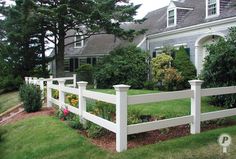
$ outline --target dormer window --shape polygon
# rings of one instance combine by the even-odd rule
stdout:
[[[176,24],[176,9],[170,9],[172,10],[168,10],[168,14],[167,25],[169,27],[177,25]]]
[[[82,48],[84,44],[83,36],[79,33],[76,33],[74,39],[74,48]]]
[[[219,0],[206,0],[206,7],[207,5],[206,10],[206,12],[207,18],[216,17],[214,16],[219,16],[220,12],[219,14],[220,10],[220,4]]]

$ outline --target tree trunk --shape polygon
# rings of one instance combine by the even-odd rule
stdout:
[[[65,38],[66,34],[64,29],[64,25],[63,23],[59,23],[59,31],[58,48],[57,52],[58,50],[56,57],[56,77],[64,77],[64,58],[65,42]]]
[[[42,59],[42,65],[43,77],[46,78],[47,74],[46,67],[46,63],[45,48],[45,40],[44,42],[45,32],[43,31],[41,32],[42,34],[40,38],[41,47]]]

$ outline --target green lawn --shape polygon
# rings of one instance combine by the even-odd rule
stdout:
[[[8,131],[4,136],[4,140],[0,144],[0,151],[1,159],[60,159],[75,159],[73,158],[82,159],[163,159],[204,159],[235,158],[236,154],[236,146],[234,143],[230,148],[230,153],[225,157],[221,152],[222,150],[217,143],[218,136],[223,133],[227,133],[232,136],[232,140],[235,144],[236,138],[236,126],[204,132],[201,134],[178,138],[163,142],[138,148],[132,149],[122,153],[112,153],[101,149],[92,144],[89,140],[85,138],[56,118],[45,116],[35,117],[9,125],[2,127]]]
[[[191,114],[190,113],[190,104],[191,106],[190,98],[188,99],[184,99],[168,101],[151,103],[135,105],[130,105],[128,108],[129,112],[130,111],[133,109],[137,109],[143,112],[141,113],[147,115],[152,115],[160,117],[170,118],[173,117],[177,117],[187,115]],[[222,108],[212,106],[208,104],[209,98],[207,97],[203,97],[202,100],[202,112],[209,112],[219,110]],[[128,95],[135,95],[153,93],[157,93],[160,91],[144,90],[132,90],[132,89],[128,91]],[[113,89],[93,89],[93,91],[96,91],[104,93],[115,94],[115,90]]]
[[[7,93],[0,95],[0,113],[2,113],[12,107],[15,106],[20,103],[19,94],[19,92],[9,92],[11,93]]]

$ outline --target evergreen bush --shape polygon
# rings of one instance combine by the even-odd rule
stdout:
[[[177,51],[175,55],[175,59],[173,61],[173,67],[175,67],[181,74],[181,75],[183,78],[181,85],[179,86],[181,90],[182,89],[188,88],[190,87],[189,80],[192,80],[196,78],[196,69],[192,62],[191,62],[189,57],[183,46],[181,47],[180,47],[178,51]]]
[[[27,112],[35,112],[40,110],[42,106],[41,96],[41,92],[40,88],[34,85],[30,84],[25,84],[20,87],[20,91],[19,92],[20,98],[23,103],[24,110]]]

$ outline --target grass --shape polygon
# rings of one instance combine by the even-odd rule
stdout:
[[[236,142],[236,126],[234,126],[222,129],[213,130],[196,135],[194,135],[178,138],[163,142],[138,148],[128,150],[122,153],[112,153],[99,148],[94,145],[87,139],[83,137],[74,130],[70,128],[62,122],[53,117],[42,116],[40,117],[35,117],[28,119],[9,125],[2,127],[8,131],[4,136],[4,140],[0,144],[0,149],[1,159],[19,159],[17,158],[26,159],[58,159],[56,158],[65,159],[72,159],[76,158],[83,159],[135,159],[139,158],[146,159],[188,159],[206,159],[235,158],[236,154],[236,146],[234,143],[230,148],[230,152],[226,155],[221,154],[222,148],[217,143],[217,139],[221,133],[227,133],[232,136],[232,141]]]
[[[0,95],[0,113],[2,113],[12,107],[15,106],[20,103],[19,92],[17,91],[15,92],[11,92]]]
[[[151,103],[134,105],[129,106],[128,109],[130,111],[133,109],[140,110],[142,113],[143,114],[156,116],[161,117],[169,118],[173,117],[177,117],[187,115],[191,114],[190,113],[190,107],[191,103],[190,98],[188,99],[184,99],[168,101]],[[222,108],[216,107],[215,107],[209,104],[209,98],[207,97],[203,97],[202,100],[202,108],[201,106],[202,112],[209,112],[219,110]],[[135,95],[153,93],[158,93],[158,91],[148,90],[132,90],[132,89],[128,91],[128,95]],[[95,89],[92,91],[96,91],[104,93],[115,94],[115,90],[113,89]]]

